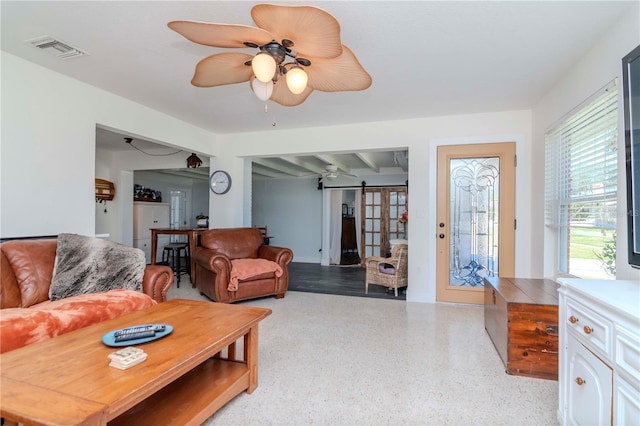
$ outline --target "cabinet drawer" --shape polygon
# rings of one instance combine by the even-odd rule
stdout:
[[[636,387],[639,387],[640,375],[640,340],[637,334],[634,334],[620,327],[617,327],[615,333],[615,362],[622,371],[630,375],[634,380]]]
[[[566,316],[563,320],[567,322],[567,329],[588,345],[601,350],[603,355],[610,359],[612,358],[612,337],[613,326],[611,322],[583,305],[573,300],[569,299],[567,302],[567,312]]]

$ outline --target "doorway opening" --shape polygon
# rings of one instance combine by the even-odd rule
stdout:
[[[361,264],[361,243],[360,239],[361,233],[361,189],[331,189],[330,222],[329,230],[330,234],[330,256],[329,254],[330,265],[348,266]]]
[[[96,209],[96,233],[109,234],[111,240],[127,245],[133,245],[134,235],[134,201],[145,201],[151,204],[156,203],[169,204],[176,215],[165,227],[197,227],[197,215],[209,216],[209,175],[208,158],[200,154],[204,165],[195,169],[186,168],[186,160],[190,153],[174,147],[136,137],[133,139],[135,146],[146,153],[140,152],[124,139],[129,137],[128,133],[96,125],[95,177],[113,181],[116,186],[116,198],[109,204],[108,212]],[[136,189],[148,189],[144,197],[136,197]],[[172,201],[172,191],[177,191],[178,201]]]

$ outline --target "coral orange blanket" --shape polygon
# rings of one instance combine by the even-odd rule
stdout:
[[[241,280],[245,280],[255,276],[270,272],[274,272],[276,277],[280,277],[284,274],[282,268],[276,263],[272,261],[264,259],[235,259],[231,261],[230,282],[228,286],[228,291],[238,291],[238,282]]]

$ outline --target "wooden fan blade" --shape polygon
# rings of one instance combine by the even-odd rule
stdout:
[[[251,14],[254,21],[258,26],[273,35],[275,40],[281,43],[284,38],[294,42],[292,49],[301,57],[333,58],[339,56],[342,52],[342,46],[340,38],[340,26],[337,20],[327,12],[314,6],[285,6],[269,4],[260,4],[252,7]]]
[[[192,42],[209,46],[225,48],[245,48],[244,42],[252,42],[258,45],[262,45],[268,43],[273,40],[273,36],[263,29],[245,25],[223,24],[209,23],[193,21],[172,21],[168,23],[169,28],[177,32]]]
[[[328,92],[366,90],[372,83],[371,76],[365,71],[353,53],[348,47],[343,45],[343,54],[336,58],[327,59],[325,58],[309,58],[311,61],[311,66],[304,68],[308,76],[308,85],[317,90]]]
[[[250,60],[253,56],[241,53],[222,53],[210,56],[202,60],[197,64],[194,76],[191,82],[194,86],[201,87],[210,87],[238,83],[248,81],[253,74],[252,67],[244,64],[245,61]]]
[[[287,86],[285,79],[284,78],[279,80],[275,83],[274,89],[270,100],[284,106],[296,106],[304,102],[307,98],[313,91],[313,88],[308,86],[301,94],[296,95],[290,92]]]

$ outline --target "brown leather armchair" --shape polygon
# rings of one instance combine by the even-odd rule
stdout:
[[[196,288],[202,293],[216,302],[230,303],[242,300],[274,295],[278,298],[283,298],[288,288],[288,264],[293,260],[293,253],[290,249],[266,245],[258,228],[227,228],[223,229],[212,229],[201,232],[200,237],[200,244],[192,254],[194,259]],[[239,260],[245,265],[254,263],[255,267],[244,270],[244,273],[238,274],[239,262],[235,260]],[[252,259],[258,262],[247,261]]]

